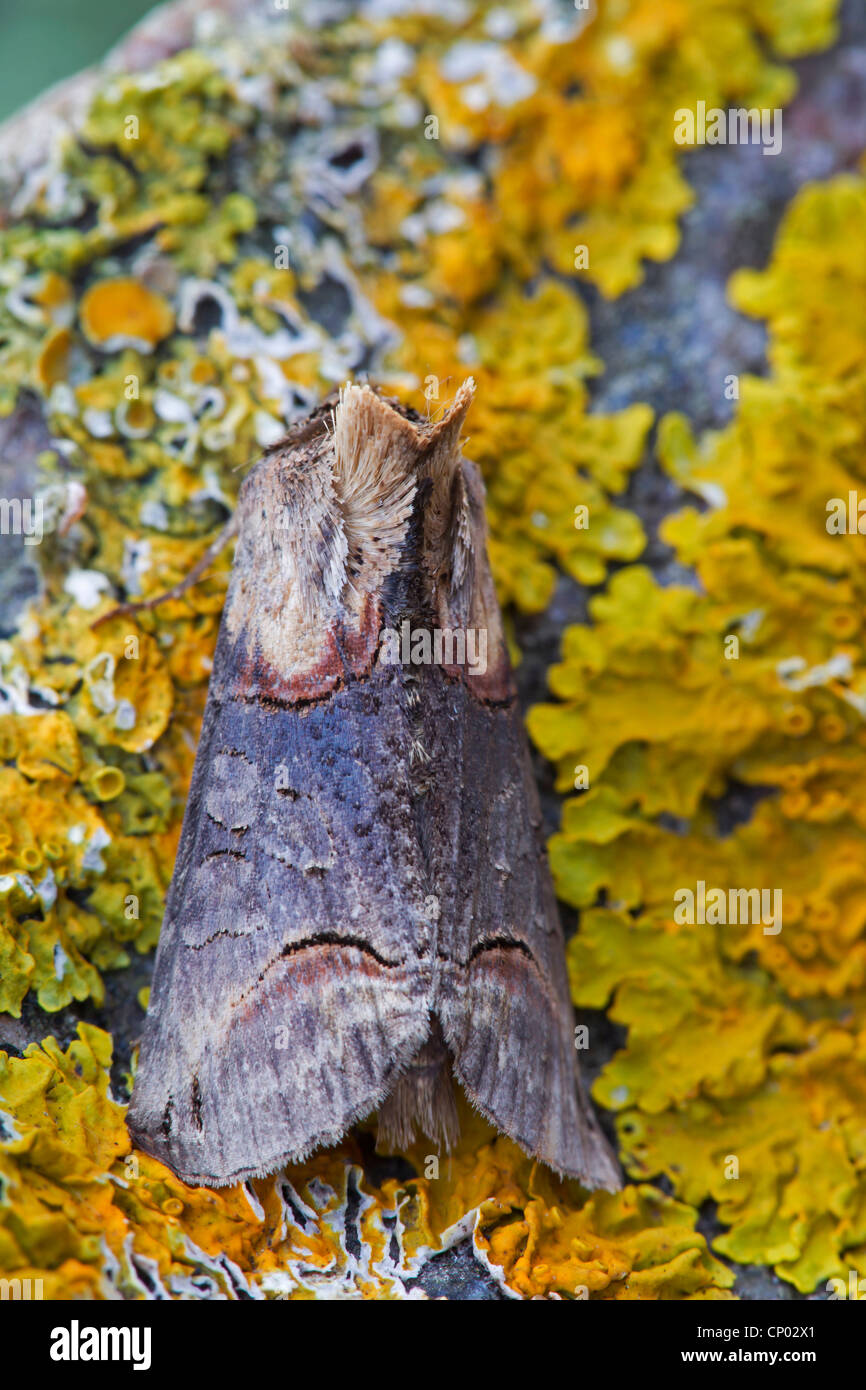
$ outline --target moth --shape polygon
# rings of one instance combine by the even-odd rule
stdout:
[[[486,551],[483,486],[478,469],[461,454],[460,435],[475,387],[469,379],[442,418],[432,422],[365,385],[350,385],[259,460],[241,485],[234,526],[238,537],[175,868],[168,896],[128,1123],[133,1140],[190,1184],[220,1186],[271,1173],[341,1139],[351,1125],[377,1112],[380,1143],[406,1146],[419,1132],[449,1147],[457,1137],[456,1085],[495,1127],[550,1167],[591,1187],[618,1188],[620,1174],[578,1078],[563,942],[544,850],[539,804]]]

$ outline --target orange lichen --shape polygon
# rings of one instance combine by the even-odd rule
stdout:
[[[138,281],[128,277],[98,281],[83,294],[79,308],[80,323],[85,336],[95,346],[106,351],[114,351],[126,347],[131,347],[149,353],[174,329],[174,316],[170,306],[162,297],[149,290]]]

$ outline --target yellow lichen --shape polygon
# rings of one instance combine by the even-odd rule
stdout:
[[[660,587],[640,566],[621,571],[590,605],[592,625],[565,633],[562,663],[551,672],[551,688],[563,703],[536,707],[529,722],[540,746],[557,762],[560,788],[587,788],[567,804],[550,855],[561,896],[586,911],[569,955],[576,1001],[600,1008],[628,1029],[627,1042],[595,1086],[598,1099],[617,1112],[626,1162],[637,1178],[666,1173],[678,1195],[695,1205],[712,1197],[728,1230],[714,1246],[734,1260],[771,1264],[803,1293],[859,1264],[864,1238],[863,986],[866,981],[866,656],[860,620],[866,575],[855,510],[853,534],[828,526],[832,500],[864,488],[866,349],[866,273],[853,245],[866,211],[866,182],[847,175],[802,191],[784,220],[769,269],[737,273],[730,288],[741,308],[769,319],[771,376],[745,382],[733,423],[697,442],[680,415],[662,421],[657,443],[662,466],[707,505],[670,516],[660,530],[680,561],[696,569],[700,587]],[[764,798],[721,835],[713,805],[734,783],[754,787]],[[695,905],[720,889],[713,915]]]
[[[0,1112],[7,1136],[0,1143],[0,1177],[6,1198],[0,1208],[0,1269],[5,1277],[41,1279],[49,1297],[88,1297],[207,1296],[304,1299],[316,1296],[392,1299],[412,1296],[408,1286],[429,1256],[472,1232],[479,1258],[513,1297],[724,1297],[731,1274],[710,1256],[687,1208],[647,1187],[592,1198],[539,1172],[520,1150],[466,1113],[465,1137],[458,1152],[443,1164],[442,1177],[387,1181],[378,1189],[363,1178],[352,1144],[272,1178],[220,1190],[185,1187],[159,1162],[131,1149],[122,1106],[113,1099],[107,1082],[112,1043],[105,1032],[81,1023],[78,1038],[64,1053],[52,1037],[17,1060],[0,1052]],[[347,1229],[355,1222],[355,1254],[347,1249]],[[359,1202],[357,1218],[349,1216],[350,1197]]]

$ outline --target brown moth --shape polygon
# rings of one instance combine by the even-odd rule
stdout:
[[[236,517],[238,542],[163,929],[128,1123],[134,1141],[192,1184],[222,1185],[267,1174],[339,1140],[353,1123],[378,1111],[380,1142],[405,1146],[418,1130],[450,1146],[457,1134],[455,1083],[491,1123],[554,1169],[594,1187],[618,1188],[621,1175],[579,1083],[562,939],[543,844],[539,806],[485,547],[484,492],[478,469],[461,455],[459,437],[475,386],[468,381],[445,416],[434,424],[365,386],[351,385],[261,459],[241,486]]]

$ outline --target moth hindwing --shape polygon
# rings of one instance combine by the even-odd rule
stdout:
[[[353,1123],[377,1111],[384,1138],[405,1145],[418,1129],[449,1144],[455,1136],[454,1084],[497,1127],[550,1166],[591,1186],[618,1187],[619,1171],[579,1085],[563,946],[541,835],[541,817],[485,547],[483,487],[476,467],[462,456],[458,438],[475,388],[470,380],[441,420],[429,423],[366,386],[346,386],[333,413],[321,411],[286,444],[268,451],[241,485],[237,512],[238,541],[174,874],[170,887],[129,1120],[134,1141],[190,1183],[221,1185],[268,1173],[339,1140]]]

